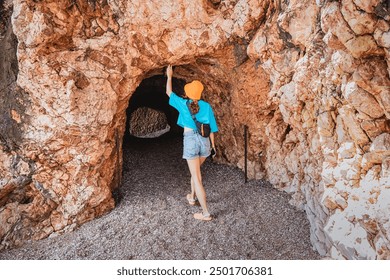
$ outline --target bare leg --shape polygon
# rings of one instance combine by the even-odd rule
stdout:
[[[191,175],[195,193],[198,199],[203,211],[203,214],[207,216],[209,213],[207,206],[206,199],[206,193],[203,186],[201,179],[201,175],[200,168],[201,158],[195,158],[197,159],[187,160],[187,161]]]
[[[195,190],[193,177],[191,175],[191,193],[190,197],[191,199],[195,199]],[[200,166],[201,165],[204,163],[207,158],[205,157],[201,157],[199,158],[200,162]],[[200,174],[200,178],[199,178],[201,182],[202,182],[201,172]]]

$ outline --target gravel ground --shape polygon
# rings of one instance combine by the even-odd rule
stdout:
[[[298,210],[288,204],[289,195],[272,188],[266,181],[251,181],[244,185],[244,175],[239,169],[224,165],[218,165],[207,159],[202,168],[202,175],[207,194],[210,211],[214,215],[214,220],[206,222],[195,220],[192,215],[200,210],[200,206],[190,206],[184,197],[190,190],[190,175],[185,161],[181,159],[182,141],[180,137],[163,136],[158,139],[133,140],[131,144],[126,144],[124,150],[124,173],[122,186],[116,190],[114,195],[118,206],[109,213],[81,226],[73,232],[39,241],[32,241],[19,248],[0,252],[0,259],[137,259],[141,260],[158,259],[211,259],[224,260],[253,259],[286,260],[290,259],[303,260],[313,260],[322,258],[313,250],[309,236],[309,223],[304,212]]]

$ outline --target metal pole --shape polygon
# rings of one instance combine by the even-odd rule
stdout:
[[[246,184],[248,180],[247,171],[247,147],[248,143],[247,139],[248,133],[248,126],[246,125],[244,125],[244,168],[245,178],[245,182]]]

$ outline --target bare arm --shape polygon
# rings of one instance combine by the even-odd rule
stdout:
[[[170,97],[170,96],[172,92],[172,78],[173,72],[172,67],[170,64],[167,68],[166,72],[167,78],[166,90],[166,94]]]
[[[210,133],[210,137],[212,148],[215,148],[214,135],[214,133]]]
[[[210,133],[210,136],[211,146],[214,150],[215,152],[216,153],[215,142],[214,135],[214,133]],[[215,157],[215,155],[217,154],[214,154],[213,157]]]

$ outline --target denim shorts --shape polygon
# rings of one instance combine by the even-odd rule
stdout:
[[[197,131],[191,130],[193,131],[188,131],[184,132],[183,145],[183,158],[186,159],[194,159],[200,157],[207,157],[211,154],[210,142],[209,138],[202,137]]]

